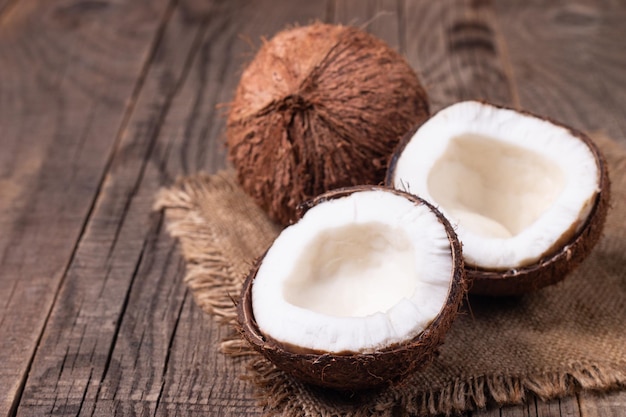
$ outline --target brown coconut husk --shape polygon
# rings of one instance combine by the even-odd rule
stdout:
[[[588,135],[554,120],[523,110],[514,109],[489,103],[484,103],[497,108],[513,110],[521,114],[541,119],[566,129],[585,144],[593,154],[600,174],[598,187],[599,191],[595,198],[591,211],[582,227],[578,228],[579,224],[572,225],[572,233],[566,234],[566,238],[555,243],[547,253],[533,264],[517,268],[505,270],[491,270],[475,266],[465,262],[465,268],[470,284],[469,292],[476,295],[497,296],[514,296],[538,290],[561,281],[574,271],[591,252],[601,237],[610,204],[610,182],[607,162],[596,144]],[[420,126],[416,126],[403,136],[398,146],[391,156],[385,182],[386,186],[393,186],[393,181],[397,160]]]
[[[281,32],[265,43],[243,73],[229,112],[227,127],[227,142],[229,159],[236,168],[238,180],[246,192],[277,222],[287,224],[297,219],[296,208],[300,203],[331,189],[358,184],[379,184],[383,181],[389,156],[405,132],[429,115],[427,96],[414,71],[402,56],[379,39],[355,27],[317,23],[309,26],[291,28]]]
[[[401,191],[385,188],[366,186],[360,186],[335,190],[320,196],[304,208],[303,213],[310,208],[329,200],[346,196],[357,191],[380,189],[401,195],[417,204],[425,205],[433,212],[444,226],[450,242],[453,271],[447,300],[441,311],[425,330],[412,339],[400,344],[395,344],[372,353],[345,352],[335,353],[313,351],[304,348],[283,344],[263,334],[257,325],[252,308],[252,288],[254,279],[264,257],[258,260],[244,283],[240,301],[237,307],[240,332],[252,347],[289,375],[315,385],[341,390],[360,390],[378,387],[401,379],[427,364],[433,357],[444,338],[458,312],[467,290],[467,279],[464,271],[461,245],[451,225],[438,210],[424,200]]]

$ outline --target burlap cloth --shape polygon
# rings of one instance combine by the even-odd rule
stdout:
[[[309,386],[289,378],[247,347],[234,330],[232,339],[224,341],[221,347],[226,355],[248,356],[249,363],[246,377],[252,381],[266,413],[293,416],[429,415],[470,410],[484,407],[489,404],[520,403],[532,392],[545,400],[587,389],[602,390],[626,386],[626,168],[626,149],[608,139],[596,138],[609,162],[613,196],[604,236],[589,258],[567,279],[556,285],[522,297],[495,299],[469,297],[463,313],[455,322],[438,356],[428,367],[396,385],[373,392],[342,394]],[[179,239],[187,263],[186,284],[192,289],[198,305],[211,315],[233,325],[235,314],[234,303],[238,297],[241,284],[253,260],[265,250],[279,231],[237,186],[232,172],[226,171],[211,176],[200,174],[181,179],[173,187],[161,191],[156,207],[166,210],[170,233]]]

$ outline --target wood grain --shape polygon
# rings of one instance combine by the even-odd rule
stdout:
[[[0,285],[3,295],[3,307],[0,313],[0,350],[3,354],[0,369],[0,415],[12,414],[17,406],[29,368],[60,286],[63,281],[108,166],[111,152],[117,140],[117,133],[136,85],[162,11],[159,2],[115,6],[101,3],[98,10],[68,1],[40,2],[24,0],[4,3],[0,20],[0,66],[2,73],[0,84],[0,150],[0,226],[3,232],[0,236]]]
[[[559,2],[513,1],[503,8],[501,3],[495,3],[498,25],[506,40],[505,45],[519,93],[520,107],[551,117],[588,133],[602,132],[626,145],[626,126],[625,122],[626,89],[618,87],[626,78],[626,54],[614,52],[623,49],[623,41],[626,37],[626,27],[616,22],[623,22],[626,17],[626,10],[616,1],[575,1]],[[608,396],[586,394],[579,397],[578,402],[569,397],[566,407],[561,407],[562,415],[621,415],[625,413],[626,392],[619,392]]]
[[[181,175],[225,167],[224,116],[242,70],[262,41],[287,26],[320,20],[362,26],[405,54],[427,87],[434,110],[462,99],[477,98],[537,111],[588,131],[601,130],[622,141],[626,132],[626,55],[621,52],[626,33],[626,8],[620,1],[458,0],[329,0],[325,1],[251,0],[101,0],[0,0],[0,284],[3,307],[0,311],[0,393],[0,416],[81,415],[164,415],[260,416],[251,384],[239,378],[246,366],[243,360],[224,357],[216,346],[230,331],[199,310],[182,281],[185,267],[175,241],[166,233],[162,214],[151,210],[157,190]],[[588,393],[547,402],[530,397],[526,404],[492,408],[462,415],[476,417],[499,416],[623,416],[626,390],[605,394]]]
[[[407,59],[421,76],[429,94],[434,111],[457,101],[471,99],[482,99],[497,104],[515,106],[517,101],[514,83],[508,73],[506,59],[499,47],[499,34],[496,28],[495,17],[489,1],[457,0],[434,2],[405,2],[403,14],[406,28],[405,39]]]
[[[123,131],[90,219],[77,249],[75,259],[69,270],[34,363],[19,412],[25,415],[43,415],[55,412],[85,414],[100,412],[109,405],[108,399],[127,398],[138,409],[154,412],[160,393],[172,336],[176,329],[186,292],[181,283],[182,267],[173,243],[160,244],[156,241],[163,236],[161,215],[151,212],[154,196],[160,183],[160,169],[154,170],[151,159],[174,98],[189,73],[190,61],[197,52],[202,33],[202,24],[189,24],[183,13],[171,6],[164,16],[141,90]],[[131,379],[128,384],[123,383],[128,375]]]
[[[173,137],[178,137],[168,152],[159,154],[159,165],[173,176],[183,173],[194,173],[200,170],[212,172],[225,165],[224,140],[225,104],[231,100],[243,67],[253,56],[263,37],[269,38],[288,24],[306,24],[325,14],[326,6],[322,3],[296,3],[289,1],[264,0],[253,5],[246,2],[230,2],[209,20],[195,58],[191,64],[190,75],[173,104],[170,114],[171,121],[163,131],[160,140],[165,141]],[[218,342],[231,330],[216,324],[199,310],[190,298],[182,313],[179,330],[172,341],[173,350],[169,360],[168,371],[163,381],[163,392],[155,415],[186,414],[191,407],[191,414],[224,416],[235,415],[259,416],[262,410],[257,406],[252,386],[239,378],[245,371],[243,362],[222,355],[217,349]],[[260,11],[275,7],[275,15],[261,18]]]
[[[605,393],[597,393],[591,392],[580,394],[579,399],[581,412],[581,416],[588,417],[620,417],[625,414],[626,406],[626,393],[623,391],[617,391]]]
[[[500,2],[495,2],[498,24],[503,35],[510,60],[510,66],[518,86],[520,105],[527,109],[561,121],[574,127],[589,132],[604,132],[613,138],[626,143],[625,110],[626,96],[625,89],[620,87],[626,77],[626,53],[615,53],[624,49],[623,41],[626,37],[626,26],[619,23],[626,19],[626,11],[621,3],[613,1],[555,1],[549,2],[516,0],[507,3],[505,8]]]
[[[62,287],[37,353],[19,410],[21,415],[68,414],[108,415],[112,414],[167,414],[178,407],[218,415],[230,415],[230,411],[258,414],[253,396],[244,394],[251,389],[237,378],[242,372],[241,365],[222,356],[216,349],[225,332],[197,309],[181,282],[184,268],[174,242],[162,229],[162,216],[151,209],[157,190],[181,174],[206,169],[213,171],[224,165],[221,131],[223,127],[221,103],[229,101],[243,62],[253,49],[239,37],[244,32],[256,42],[282,28],[285,19],[298,17],[303,24],[317,16],[320,10],[285,5],[274,21],[255,18],[259,10],[242,2],[217,3],[199,16],[197,2],[183,2],[167,13],[140,92],[122,134],[92,213]]]
[[[330,3],[329,18],[331,22],[346,25],[356,26],[361,28],[383,40],[393,48],[403,53],[403,31],[399,7],[400,7],[400,2],[396,0],[337,0]]]

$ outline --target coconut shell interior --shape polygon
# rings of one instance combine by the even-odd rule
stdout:
[[[595,143],[585,134],[562,124],[529,112],[516,110],[521,114],[543,119],[568,130],[572,135],[584,142],[594,155],[600,173],[598,186],[600,190],[596,196],[595,201],[585,223],[579,231],[566,242],[557,242],[552,251],[533,264],[519,268],[506,270],[490,270],[464,263],[470,285],[469,293],[490,296],[514,296],[534,291],[561,281],[585,259],[600,239],[608,211],[610,199],[610,181],[606,160]],[[396,165],[399,157],[420,126],[418,125],[405,135],[392,155],[390,160],[385,182],[386,186],[393,186]],[[501,106],[493,107],[506,108]]]
[[[504,271],[491,271],[478,268],[466,264],[467,275],[472,283],[470,290],[472,294],[500,296],[518,295],[536,290],[560,282],[579,265],[590,253],[601,237],[610,203],[610,182],[607,164],[596,144],[588,137],[580,132],[569,130],[587,145],[594,155],[600,172],[599,191],[589,215],[584,225],[569,241],[559,245],[556,251],[544,257],[534,264],[523,268]]]
[[[443,341],[445,335],[457,314],[467,289],[467,283],[460,244],[453,229],[444,217],[432,206],[420,199],[402,192],[393,190],[394,193],[405,195],[417,204],[425,204],[436,214],[440,222],[444,225],[451,244],[451,253],[454,269],[446,303],[440,312],[424,331],[414,338],[403,343],[393,345],[372,353],[344,352],[334,353],[313,351],[305,347],[287,346],[263,334],[257,325],[252,307],[252,288],[257,272],[263,260],[262,256],[254,265],[244,284],[240,301],[237,307],[241,333],[254,349],[263,355],[287,374],[311,384],[339,390],[357,390],[377,387],[398,380],[427,364]],[[318,197],[308,208],[327,200],[344,196],[356,190],[372,189],[374,187],[352,187],[331,192]]]

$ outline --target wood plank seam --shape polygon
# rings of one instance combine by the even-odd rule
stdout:
[[[125,113],[119,130],[115,140],[114,150],[111,155],[107,163],[102,180],[96,193],[96,199],[100,195],[104,180],[111,167],[116,155],[118,154],[122,136],[126,129],[133,113],[139,96],[148,74],[151,66],[154,61],[158,49],[161,44],[167,25],[173,14],[175,9],[178,5],[178,0],[170,0],[168,5],[157,30],[146,61],[141,70],[136,87],[131,95],[127,111]],[[143,177],[144,167],[142,167],[139,177],[130,195],[125,204],[124,213],[128,211],[129,205],[137,191]],[[113,243],[109,249],[108,257],[110,257],[124,222],[122,218],[122,221],[118,222],[114,236]],[[151,138],[152,143],[158,134],[158,127]],[[162,111],[161,116],[167,112],[168,106]],[[148,152],[148,154],[152,153],[152,144]]]
[[[181,82],[177,87],[177,91],[181,88],[194,61],[198,55],[202,56],[206,53],[203,47],[204,40],[208,32],[210,21],[210,17],[203,17],[200,23],[200,27],[197,34],[192,43],[189,54],[183,65],[183,71],[184,77],[181,77]],[[204,118],[215,119],[215,112],[219,109],[213,108],[207,113],[201,115],[197,112],[199,104],[202,99],[202,94],[198,94],[195,98],[190,114],[188,123],[186,123],[182,140],[182,147],[185,148],[189,145],[192,135],[191,131],[196,122],[200,117]],[[199,90],[205,91],[207,70],[205,67],[207,59],[200,59],[199,84]],[[192,169],[189,165],[187,159],[181,159],[181,169],[185,173],[189,173]],[[219,78],[223,81],[226,77],[227,66],[223,66]],[[196,158],[202,158],[204,153],[200,152]],[[226,30],[225,23],[221,27]]]
[[[142,247],[129,282],[128,288],[125,294],[124,299],[120,308],[120,317],[123,317],[128,307],[131,292],[136,278],[140,270],[148,242],[153,241],[159,233],[163,225],[164,219],[163,215],[159,213],[157,224],[147,234],[142,244]],[[119,319],[115,324],[115,328],[112,335],[112,339],[108,350],[102,374],[96,391],[94,405],[91,411],[90,415],[93,416],[96,409],[96,404],[101,392],[104,380],[105,380],[109,370],[119,333],[123,320]],[[90,385],[86,384],[85,389],[85,394]]]
[[[194,39],[188,55],[186,58],[181,74],[176,83],[169,93],[163,105],[160,110],[152,132],[146,152],[146,158],[144,158],[136,180],[130,192],[126,198],[123,212],[123,216],[117,224],[112,243],[109,249],[108,256],[110,258],[114,249],[125,220],[125,216],[129,209],[134,198],[137,194],[140,188],[145,172],[146,166],[150,160],[155,148],[162,127],[173,101],[185,82],[202,42],[203,37],[207,30],[207,20],[204,20]],[[148,63],[143,79],[147,76],[149,66],[152,62],[166,28],[167,24],[164,24],[160,33],[153,52]],[[166,20],[169,21],[176,7],[172,7]],[[171,0],[170,5],[178,4],[178,0]],[[121,138],[126,126],[125,125],[117,139]],[[132,113],[132,109],[128,116],[129,120]]]
[[[184,296],[177,313],[176,318],[173,329],[168,342],[168,345],[163,367],[162,376],[161,386],[155,404],[154,412],[153,417],[156,416],[160,406],[166,382],[166,378],[170,360],[170,356],[180,321],[182,315],[183,309],[187,302],[189,293],[188,289],[185,289]]]
[[[98,200],[106,178],[115,158],[120,142],[136,103],[137,99],[145,81],[148,71],[164,33],[167,22],[171,16],[178,0],[171,0],[162,17],[149,50],[147,57],[142,67],[130,97],[129,102],[116,136],[112,150],[106,162],[92,200],[67,263],[64,267],[59,283],[52,298],[52,302],[44,320],[35,344],[35,347],[29,359],[7,416],[16,416],[17,412],[36,353],[39,348],[42,338],[51,316],[53,310],[72,264],[73,264],[78,248],[84,237],[87,227],[91,220]],[[17,4],[18,0],[16,0],[7,4],[0,12],[0,25],[7,12]],[[83,395],[86,395],[88,384]]]
[[[161,129],[173,101],[184,84],[191,69],[194,60],[202,44],[202,40],[208,29],[208,19],[204,19],[194,38],[193,43],[185,60],[181,73],[174,86],[169,93],[159,113],[156,124],[151,134],[146,152],[146,157],[142,159],[142,163],[136,180],[125,202],[122,217],[117,224],[113,240],[107,256],[111,257],[122,228],[125,222],[125,217],[128,212],[134,198],[137,194],[142,183],[147,166],[155,149]],[[163,213],[159,213],[156,225],[147,235],[144,241],[127,289],[120,311],[120,318],[124,317],[135,280],[139,272],[148,242],[155,239],[162,227],[164,219]],[[102,375],[94,398],[95,400],[91,415],[94,415],[103,384],[107,376],[123,320],[119,319],[116,324]],[[168,23],[178,4],[178,0],[171,0],[163,25],[159,27],[159,34],[154,44],[154,48],[151,52],[143,77],[146,78],[151,64],[160,44]],[[164,366],[164,373],[167,368],[168,358],[179,321],[180,316],[179,312],[169,343]],[[165,380],[164,378],[157,400],[157,408],[161,397]],[[132,110],[128,117],[130,121]]]

